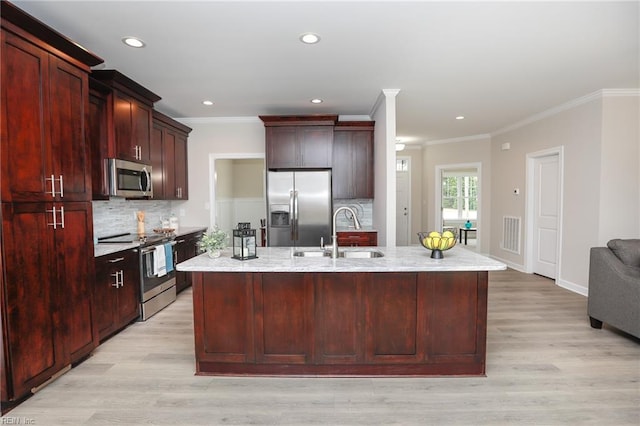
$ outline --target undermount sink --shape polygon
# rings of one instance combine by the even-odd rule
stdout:
[[[347,258],[379,258],[384,256],[384,253],[377,251],[373,251],[369,250],[365,251],[357,251],[341,251],[338,253],[338,257]]]
[[[339,251],[338,257],[343,258],[357,258],[361,259],[372,258],[379,258],[384,256],[383,252],[372,250],[349,250],[347,251]],[[295,251],[293,254],[294,257],[330,257],[331,253],[328,251],[310,250],[312,251]]]
[[[294,257],[330,257],[330,252],[324,251],[314,250],[316,251],[295,251],[293,254]]]

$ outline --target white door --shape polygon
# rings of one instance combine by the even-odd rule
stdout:
[[[559,201],[560,178],[559,173],[559,156],[556,154],[534,159],[534,184],[533,193],[534,197],[533,234],[533,272],[554,279],[556,278],[557,261],[558,257],[557,249],[558,243]]]
[[[409,158],[398,158],[399,163],[396,169],[396,246],[407,246],[410,242],[409,238],[410,208],[410,181]]]

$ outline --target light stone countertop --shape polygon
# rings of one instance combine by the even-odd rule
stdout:
[[[418,246],[390,248],[382,247],[340,248],[346,251],[378,250],[384,253],[384,257],[363,259],[359,258],[344,258],[332,259],[328,257],[293,257],[293,251],[320,251],[318,247],[306,248],[280,247],[258,247],[257,254],[259,258],[242,261],[231,258],[231,249],[224,250],[219,258],[212,259],[205,253],[177,265],[177,271],[216,272],[393,272],[426,271],[493,271],[506,269],[506,265],[502,263],[464,248],[456,246],[444,253],[444,259],[430,259],[431,251]]]
[[[135,242],[131,243],[99,243],[96,245],[94,245],[94,257],[98,257],[107,255],[122,251],[128,250],[136,248],[140,246],[139,242]],[[176,233],[176,238],[192,233],[206,230],[206,227],[180,227]]]

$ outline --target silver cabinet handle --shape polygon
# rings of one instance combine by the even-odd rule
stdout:
[[[59,176],[60,188],[60,197],[62,198],[64,196],[63,191],[63,175],[61,175]]]
[[[52,221],[51,223],[47,223],[47,226],[52,226],[54,230],[58,228],[59,225],[63,230],[65,226],[64,207],[60,207],[58,210],[54,205],[51,210],[45,210],[46,213],[51,213],[52,215]],[[57,216],[59,212],[60,214],[60,222],[57,221]]]
[[[119,271],[120,277],[120,287],[123,287],[124,285],[124,274],[123,270],[121,270]]]
[[[118,257],[120,258],[110,259],[109,262],[112,263],[116,263],[124,260],[126,258],[122,257]]]
[[[110,274],[111,276],[115,278],[114,284],[113,282],[111,285],[112,287],[119,288],[119,271],[117,271],[113,274]]]
[[[54,198],[56,193],[55,188],[55,178],[53,174],[49,177],[45,178],[46,181],[51,181],[51,191],[50,193]]]

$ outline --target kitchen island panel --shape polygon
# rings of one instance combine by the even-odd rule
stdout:
[[[219,362],[252,362],[255,357],[253,330],[253,295],[252,274],[219,273],[221,274],[196,274],[193,283],[194,311],[201,315],[194,315],[194,323],[196,354],[197,359]]]
[[[258,274],[254,275],[256,343],[257,355],[258,362],[275,363],[310,363],[313,350],[313,282],[312,274],[288,273],[277,274]]]

